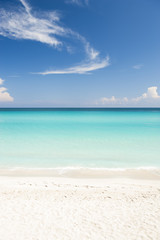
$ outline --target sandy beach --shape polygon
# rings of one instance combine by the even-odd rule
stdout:
[[[156,240],[160,239],[160,180],[112,179],[85,179],[63,178],[41,177],[0,177],[0,240],[26,240],[30,239],[39,240],[63,239],[70,240],[80,239],[101,240],[107,239],[124,240],[138,240],[143,239],[147,240],[151,239]]]

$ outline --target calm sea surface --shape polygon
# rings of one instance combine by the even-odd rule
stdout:
[[[0,109],[0,167],[32,167],[43,168],[66,167],[80,167],[103,168],[119,168],[152,167],[160,167],[160,109],[17,109]]]

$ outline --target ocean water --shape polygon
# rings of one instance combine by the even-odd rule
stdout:
[[[0,168],[71,168],[124,168],[155,167],[160,167],[160,109],[0,109]]]

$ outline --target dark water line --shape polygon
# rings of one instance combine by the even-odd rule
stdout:
[[[113,112],[111,111],[122,112],[129,112],[127,111],[134,112],[140,112],[144,111],[145,112],[149,111],[153,112],[156,111],[160,112],[160,108],[0,108],[0,112],[4,112],[9,111],[9,112],[16,111],[86,111],[95,111],[99,112],[106,111]]]

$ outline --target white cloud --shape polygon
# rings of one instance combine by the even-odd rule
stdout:
[[[89,0],[66,0],[66,3],[73,4],[75,4],[79,6],[88,5],[89,4]]]
[[[91,61],[87,63],[79,65],[69,68],[64,69],[56,70],[47,71],[39,73],[39,74],[43,75],[56,74],[76,74],[74,73],[81,74],[85,74],[89,72],[109,66],[109,57],[104,58],[106,59],[101,60]]]
[[[110,98],[105,97],[101,98],[98,102],[97,100],[97,104],[107,105],[110,104],[108,105],[118,104],[119,105],[124,104],[128,102],[128,98],[124,97],[125,98],[117,98],[114,96],[113,96]]]
[[[89,59],[93,60],[97,58],[99,56],[99,52],[92,48],[88,42],[85,43],[85,48],[86,52],[88,55]]]
[[[2,85],[4,81],[1,77],[0,80],[0,85]]]
[[[9,93],[8,93],[6,88],[4,87],[0,87],[0,102],[13,102],[14,98],[13,100],[13,96],[12,98]],[[4,80],[0,78],[0,85],[2,85],[4,81]]]
[[[113,96],[110,98],[104,97],[100,99],[96,102],[96,105],[104,105],[108,106],[112,105],[119,106],[117,105],[130,106],[160,106],[160,95],[158,95],[157,89],[159,89],[155,86],[148,88],[146,93],[144,93],[140,96],[136,98],[128,99],[127,97],[121,98],[117,98],[114,96]]]
[[[61,70],[45,71],[39,74],[47,75],[45,74],[52,74],[85,73],[89,72],[109,66],[109,61],[108,57],[102,59],[99,57],[100,53],[92,47],[91,48],[90,44],[84,37],[68,28],[62,27],[60,24],[60,15],[55,11],[42,13],[38,13],[33,10],[26,0],[18,0],[22,5],[14,10],[10,11],[6,11],[5,9],[0,9],[0,35],[10,38],[19,39],[31,40],[40,42],[51,46],[58,47],[66,46],[67,51],[70,52],[72,51],[72,46],[68,46],[67,44],[62,41],[62,37],[70,38],[75,39],[75,38],[79,40],[83,46],[85,50],[86,55],[86,59],[82,63],[72,67],[66,68]],[[82,1],[75,0],[75,4]],[[87,3],[87,0],[84,2]]]
[[[30,15],[31,10],[31,6],[30,8],[29,4],[26,4],[28,3],[24,0],[19,0],[25,8],[27,13]]]
[[[149,87],[146,93],[143,93],[142,96],[135,98],[132,100],[136,102],[145,101],[147,100],[148,101],[160,100],[160,96],[158,94],[157,89],[159,89],[155,86],[151,87]]]
[[[21,2],[22,6],[19,7],[15,10],[9,11],[4,10],[6,9],[0,9],[0,35],[11,38],[20,39],[25,39],[37,41],[51,45],[57,47],[57,46],[62,44],[60,40],[58,40],[56,36],[62,36],[68,34],[67,29],[65,29],[58,24],[59,20],[59,17],[56,11],[51,12],[49,13],[45,16],[41,17],[36,17],[37,13],[32,13],[32,10],[28,3],[24,0],[18,0]]]
[[[135,65],[131,68],[133,68],[137,70],[141,69],[143,66],[143,64],[137,64],[139,65]]]

